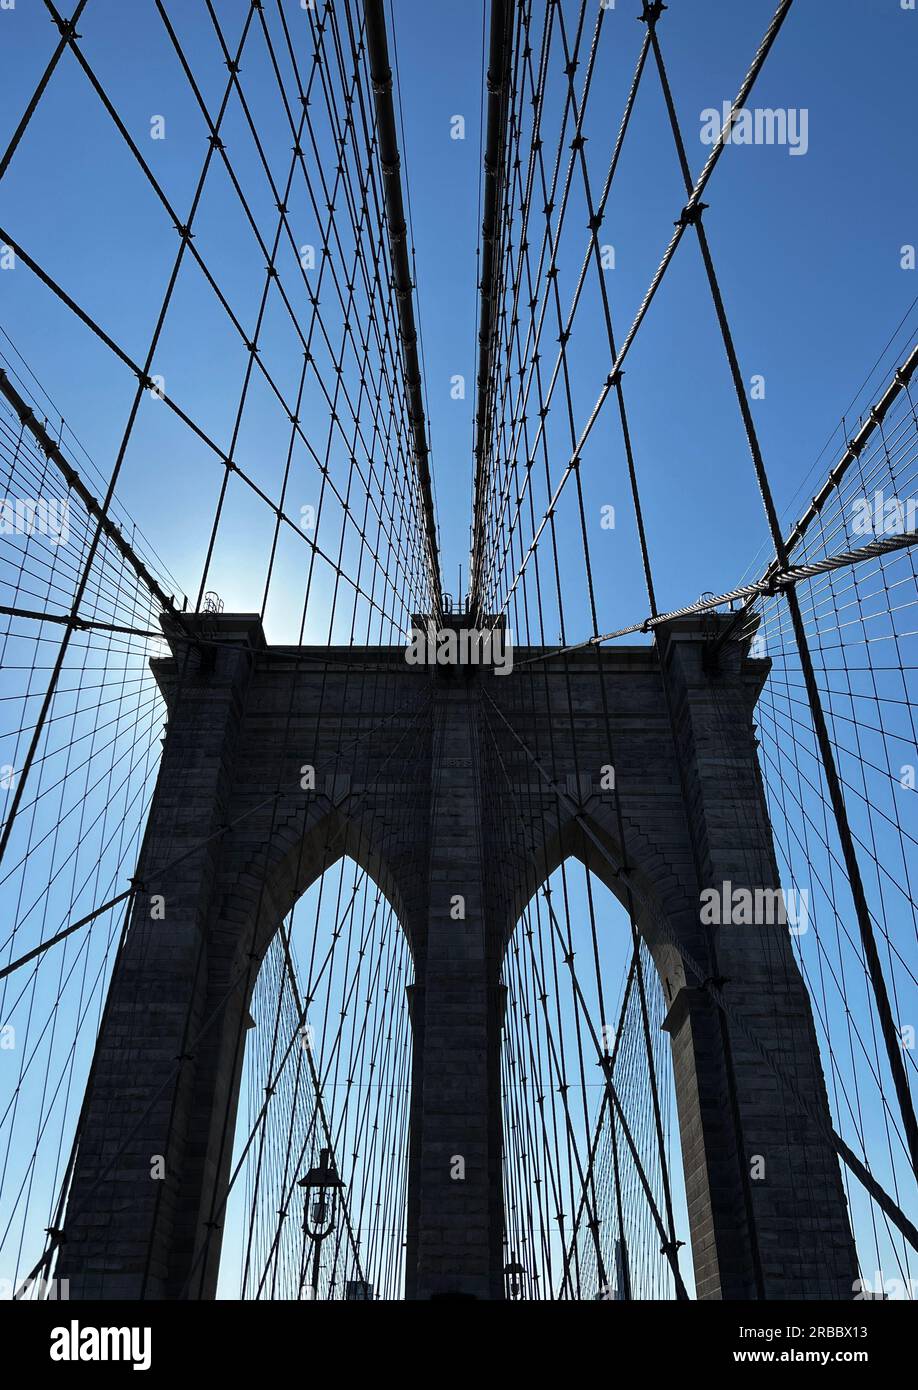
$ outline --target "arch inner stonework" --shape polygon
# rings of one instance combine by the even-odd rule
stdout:
[[[317,832],[329,837],[324,872],[315,877],[258,958],[258,972],[250,993],[229,1196],[221,1216],[222,1242],[217,1298],[293,1299],[351,1296],[401,1298],[404,1284],[405,1169],[411,1045],[408,1005],[414,974],[413,960],[392,899],[364,862],[338,850],[346,836],[324,823]],[[330,1148],[344,1188],[329,1234],[320,1245],[318,1266],[303,1227],[310,1199],[297,1185],[305,1173],[322,1163],[322,1148]]]
[[[543,1286],[562,1299],[667,1299],[694,1294],[690,1249],[679,1249],[689,1238],[670,1042],[662,1026],[668,1012],[667,991],[645,939],[633,937],[625,893],[615,892],[585,865],[585,856],[572,852],[561,858],[524,908],[504,952],[502,979],[508,993],[502,1059],[507,1253],[521,1270],[522,1298],[541,1298]],[[673,1241],[671,1256],[661,1247]]]
[[[523,905],[565,855],[575,854],[624,902],[629,891],[671,1004],[665,1025],[672,1049],[696,1288],[699,1298],[850,1297],[854,1256],[837,1158],[823,1132],[830,1116],[810,1008],[785,925],[703,927],[698,907],[703,886],[777,887],[778,875],[754,748],[754,707],[769,666],[735,641],[712,645],[721,620],[676,622],[651,646],[588,651],[544,659],[534,680],[520,650],[512,674],[409,666],[402,648],[268,648],[257,617],[208,617],[208,642],[171,632],[172,657],[154,665],[169,705],[168,735],[138,874],[141,885],[101,1031],[69,1203],[61,1267],[75,1297],[179,1297],[227,1177],[228,1151],[239,1081],[238,1035],[246,991],[227,992],[249,955],[257,960],[288,910],[333,854],[346,853],[366,868],[391,900],[408,938],[416,972],[409,1003],[413,1035],[406,1296],[503,1298],[500,1060],[502,952]],[[201,1296],[216,1288],[219,1239],[212,1236]],[[149,1154],[167,1153],[167,1179],[151,1192]],[[147,894],[159,890],[167,899],[166,921],[150,922]],[[794,1058],[787,1084],[762,1060],[762,1047],[775,1059]],[[613,728],[616,792],[603,788]],[[750,1180],[749,1163],[764,1157],[765,1181]],[[728,1018],[706,987],[713,980],[729,1004]],[[464,1181],[450,1177],[454,1156],[463,1156]],[[113,1146],[121,1148],[117,1170],[105,1171]],[[314,769],[314,786],[303,788],[303,767]]]

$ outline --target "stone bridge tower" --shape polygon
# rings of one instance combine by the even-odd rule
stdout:
[[[257,617],[187,618],[184,633],[168,632],[173,655],[153,665],[169,706],[168,730],[138,875],[141,887],[107,1004],[88,1090],[57,1271],[77,1298],[177,1298],[205,1241],[210,1242],[193,1295],[214,1297],[221,1239],[211,1217],[226,1190],[238,1094],[248,997],[232,985],[242,960],[258,959],[294,902],[326,867],[330,841],[365,867],[392,902],[408,938],[416,970],[408,1001],[414,1037],[409,1159],[407,1297],[450,1295],[503,1298],[500,1065],[503,949],[526,900],[567,855],[579,856],[623,902],[628,886],[666,994],[697,1296],[707,1298],[851,1298],[855,1260],[810,1006],[785,925],[703,927],[698,902],[705,886],[776,887],[777,869],[755,750],[753,710],[768,667],[735,642],[713,642],[726,619],[676,622],[651,645],[547,657],[534,680],[519,648],[512,674],[408,666],[403,648],[268,648]],[[422,702],[427,712],[409,757],[393,755]],[[612,720],[618,801],[601,787]],[[303,748],[315,749],[316,791],[306,796],[299,782]],[[721,1011],[686,960],[720,983],[730,1012]],[[409,810],[410,826],[387,819],[394,793]],[[368,683],[379,732],[364,739]],[[167,898],[166,919],[150,920],[149,894]],[[450,1159],[460,1153],[466,1160],[465,1182],[450,1180]],[[164,1155],[166,1178],[151,1182],[152,1155]],[[465,920],[454,920],[449,905],[457,893],[465,900]],[[750,1163],[764,1158],[765,1180],[750,1180]],[[190,642],[210,622],[209,642]],[[215,1015],[199,1046],[190,1042]]]

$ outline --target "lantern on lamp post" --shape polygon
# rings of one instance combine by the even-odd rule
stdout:
[[[303,1229],[313,1244],[311,1295],[314,1300],[318,1297],[318,1291],[321,1243],[335,1228],[337,1217],[338,1194],[344,1185],[337,1173],[329,1149],[323,1148],[320,1152],[319,1165],[311,1168],[297,1184],[304,1189],[305,1199]]]
[[[519,1261],[513,1260],[505,1266],[504,1272],[507,1280],[507,1291],[509,1299],[515,1301],[522,1299],[523,1295],[523,1280],[525,1276],[525,1269]]]

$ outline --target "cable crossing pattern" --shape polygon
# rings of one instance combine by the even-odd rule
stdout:
[[[747,1076],[779,1097],[786,1150],[806,1131],[831,1153],[831,1173],[803,1159],[792,1181],[815,1213],[830,1183],[844,1193],[858,1278],[884,1270],[912,1291],[918,1278],[914,1016],[918,975],[916,752],[918,423],[914,305],[900,324],[790,508],[781,505],[742,369],[750,333],[734,321],[716,243],[718,170],[734,124],[784,33],[794,0],[780,1],[738,81],[729,116],[699,171],[692,168],[661,0],[645,0],[627,39],[595,0],[490,0],[485,35],[477,339],[467,593],[445,594],[415,261],[399,75],[398,6],[370,0],[310,4],[151,0],[161,63],[185,100],[196,153],[180,180],[140,142],[93,42],[93,2],[44,3],[56,35],[45,70],[0,153],[0,248],[111,381],[108,455],[92,457],[5,330],[0,338],[0,788],[0,901],[0,1275],[16,1298],[48,1298],[100,1196],[139,1155],[151,1168],[137,1296],[268,1300],[403,1299],[422,1263],[428,1176],[418,1128],[433,1043],[423,997],[436,946],[419,924],[436,866],[435,809],[448,768],[470,778],[479,800],[449,813],[481,862],[482,940],[501,1037],[491,1068],[501,1295],[515,1301],[709,1298],[688,1192],[697,1167],[686,1110],[685,1009],[718,1055],[723,1178],[755,1298],[775,1279],[750,1135]],[[693,258],[720,356],[721,410],[735,412],[763,545],[727,592],[674,593],[660,576],[663,547],[650,454],[631,404],[646,333],[686,259]],[[3,193],[24,163],[66,64],[120,161],[159,248],[133,328],[7,213]],[[703,915],[676,927],[646,869],[651,785],[682,835],[672,874],[727,898],[700,815],[690,706],[681,672],[690,630],[701,654],[709,747],[737,843],[774,846],[757,867],[793,904],[789,934],[762,937],[770,977],[809,1000],[816,1069],[787,1045],[777,994],[759,1007],[724,963],[731,949]],[[609,230],[641,105],[652,97],[663,115],[677,192],[642,299],[623,318],[609,271]],[[415,678],[403,652],[423,624],[512,637],[513,675],[448,687]],[[207,491],[208,509],[180,522],[183,545],[168,547],[157,517],[138,523],[132,477],[155,472],[158,451],[177,457]],[[613,626],[595,524],[614,476],[644,594],[631,622]],[[168,1168],[190,1124],[197,1164],[217,1173],[178,1274],[160,1233],[183,1218]],[[203,882],[220,898],[216,936],[171,926]],[[113,1036],[122,1062],[160,1051],[154,1082],[133,1092],[102,1040]],[[194,1131],[203,1060],[219,1054],[216,1118]],[[213,727],[217,712],[250,761],[231,781]],[[145,976],[158,931],[175,931],[175,974]],[[737,689],[755,685],[747,709],[752,762],[736,754]],[[643,788],[634,750],[651,722],[655,740]],[[119,1077],[117,1113],[92,1109],[109,1076]],[[455,740],[456,704],[473,732],[470,755]],[[419,772],[434,763],[429,806],[418,798]],[[174,1054],[157,1040],[167,1017],[181,1041]],[[188,801],[167,791],[181,763]],[[155,1119],[164,1150],[142,1149]],[[177,578],[158,552],[185,554]],[[183,342],[190,304],[200,334]]]

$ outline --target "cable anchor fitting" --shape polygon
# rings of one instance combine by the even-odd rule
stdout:
[[[710,206],[706,203],[700,201],[693,203],[689,203],[682,211],[679,218],[674,225],[678,227],[684,227],[698,224],[700,222],[702,213]]]
[[[71,19],[66,19],[52,15],[52,21],[57,28],[62,38],[67,42],[73,42],[82,38],[82,35],[76,31],[75,22]]]
[[[644,0],[644,4],[642,14],[637,17],[639,22],[646,23],[652,28],[655,26],[661,15],[669,7],[661,0]]]

